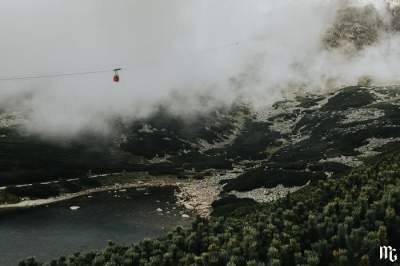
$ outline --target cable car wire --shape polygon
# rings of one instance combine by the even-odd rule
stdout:
[[[121,68],[114,68],[116,69],[104,70],[93,71],[81,72],[64,73],[54,74],[46,74],[36,75],[18,76],[2,78],[0,78],[0,82],[3,81],[15,81],[22,80],[41,79],[45,79],[65,77],[80,76],[97,74],[104,73],[114,72],[114,79],[113,77],[114,82],[119,82],[119,78],[118,71],[124,70]],[[240,45],[240,42],[231,42],[233,43],[229,43],[220,45],[206,49],[193,53],[194,54],[200,54],[229,47],[238,46]]]
[[[63,77],[80,76],[96,74],[114,72],[123,70],[120,68],[116,68],[118,69],[102,70],[95,71],[79,72],[66,73],[52,74],[37,75],[25,76],[20,76],[4,78],[0,78],[0,81],[8,81],[21,80],[40,79],[54,78]]]

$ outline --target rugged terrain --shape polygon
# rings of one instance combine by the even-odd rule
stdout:
[[[167,107],[162,107],[149,118],[129,123],[118,122],[114,135],[107,137],[84,136],[74,141],[62,142],[49,141],[37,136],[27,134],[19,129],[18,116],[3,113],[1,119],[0,157],[1,165],[0,178],[2,201],[14,202],[22,198],[44,198],[103,185],[94,179],[84,178],[88,175],[121,172],[138,173],[129,176],[145,175],[156,176],[174,175],[182,179],[190,179],[200,184],[192,191],[204,187],[200,192],[212,195],[211,199],[229,197],[231,203],[233,197],[252,198],[259,202],[265,202],[280,197],[272,193],[274,188],[282,195],[315,181],[346,173],[352,168],[359,166],[379,154],[397,150],[400,140],[399,86],[352,86],[329,93],[294,95],[271,106],[255,110],[245,103],[189,117],[170,114]],[[115,182],[127,182],[126,177]],[[56,187],[51,181],[57,180]]]
[[[183,127],[176,118],[168,116],[158,121],[159,114],[145,121],[136,122],[129,130],[120,145],[121,151],[140,157],[143,165],[162,164],[183,173],[199,179],[192,182],[215,182],[220,185],[219,191],[221,198],[213,203],[214,215],[208,219],[198,218],[187,231],[180,228],[158,240],[145,240],[128,248],[111,243],[105,250],[58,258],[50,265],[379,265],[379,245],[398,245],[399,231],[399,137],[399,90],[398,86],[366,87],[356,86],[344,88],[328,94],[318,95],[306,94],[279,102],[263,110],[253,110],[241,104],[203,121],[207,121],[207,127],[199,126],[196,132],[185,136]],[[143,154],[145,145],[152,145],[160,139],[160,150]],[[31,258],[24,261],[19,265],[42,265]],[[230,174],[220,175],[211,174],[224,169]],[[213,162],[207,167],[207,160]],[[197,165],[195,158],[202,163]],[[168,141],[175,143],[169,146]]]

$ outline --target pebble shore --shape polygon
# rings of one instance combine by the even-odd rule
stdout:
[[[126,191],[126,189],[135,188],[139,190],[149,187],[153,187],[176,186],[175,195],[176,203],[191,212],[203,217],[208,217],[212,210],[212,203],[219,198],[223,187],[221,181],[235,178],[243,172],[239,169],[233,169],[235,170],[217,172],[200,180],[192,179],[183,180],[171,177],[165,178],[158,177],[134,180],[135,182],[123,184],[117,184],[90,189],[74,193],[70,193],[45,199],[26,199],[17,203],[0,205],[0,210],[5,210],[29,208],[46,205],[71,199],[78,197],[85,196],[89,197],[94,193],[108,191]],[[244,192],[233,191],[229,193],[239,198],[250,198],[260,203],[264,203],[274,201],[285,196],[289,193],[294,192],[303,187],[294,187],[286,188],[280,185],[274,188],[261,188]],[[162,212],[161,208],[158,212]]]

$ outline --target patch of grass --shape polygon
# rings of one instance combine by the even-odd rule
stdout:
[[[324,174],[317,172],[311,172],[301,171],[282,169],[265,169],[262,167],[250,170],[234,179],[228,180],[226,184],[223,188],[224,192],[228,192],[233,190],[240,191],[246,191],[251,190],[256,188],[265,187],[269,188],[274,187],[280,184],[287,187],[304,185],[309,181],[313,181],[325,178]]]
[[[353,86],[342,89],[339,93],[334,96],[330,98],[326,104],[321,108],[321,111],[326,111],[345,110],[349,108],[357,108],[365,106],[373,103],[375,99],[373,95],[366,89],[361,88],[357,86]]]
[[[213,202],[212,205],[213,211],[211,215],[216,216],[226,216],[232,214],[233,212],[237,213],[241,210],[238,209],[245,209],[245,212],[249,212],[253,208],[255,208],[258,204],[257,202],[251,199],[243,198],[243,199],[235,197],[234,195],[230,195],[222,198]]]

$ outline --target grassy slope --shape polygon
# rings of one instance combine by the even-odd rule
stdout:
[[[119,145],[114,142],[113,137],[99,137],[92,134],[83,135],[78,139],[62,143],[49,141],[33,135],[24,135],[14,128],[0,128],[0,170],[0,186],[42,182],[58,179],[83,176],[90,170],[94,173],[117,172],[124,170],[133,171],[148,171],[154,174],[180,174],[182,169],[205,169],[211,167],[229,169],[233,164],[221,156],[203,154],[190,145],[201,138],[212,143],[220,140],[222,134],[230,134],[234,128],[232,119],[236,111],[220,110],[189,120],[183,117],[173,115],[163,109],[146,119],[136,121],[129,125],[117,125],[115,135],[122,134],[126,136],[126,140],[122,141]],[[146,160],[158,156],[164,156],[165,154],[172,155],[169,162],[147,164]],[[149,132],[143,130],[145,125],[153,130]],[[224,115],[228,112],[233,112],[229,118]],[[188,150],[188,154],[181,151]]]
[[[46,141],[34,136],[23,135],[19,133],[14,129],[6,129],[2,128],[0,132],[1,135],[5,135],[8,137],[0,138],[0,185],[19,184],[52,180],[50,179],[84,175],[90,170],[97,172],[114,167],[109,148],[109,143],[105,140],[91,136],[89,136],[78,141],[62,144]]]

